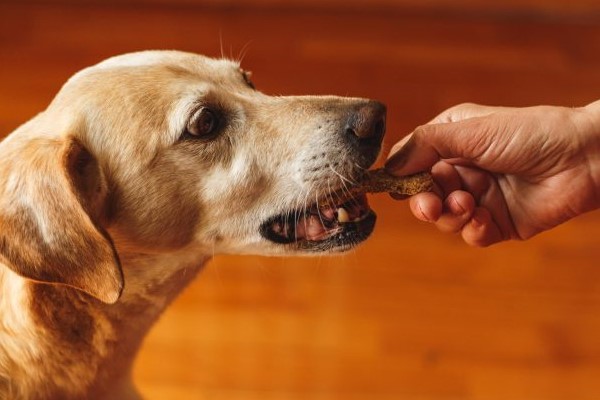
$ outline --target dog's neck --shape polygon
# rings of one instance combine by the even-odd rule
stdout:
[[[63,286],[33,283],[18,276],[4,265],[0,264],[0,372],[0,399],[18,397],[20,393],[38,393],[40,398],[136,398],[130,380],[133,360],[144,336],[162,312],[174,298],[194,277],[209,257],[191,253],[184,255],[121,254],[121,260],[126,284],[121,298],[114,305],[106,305],[74,289]],[[73,383],[80,383],[82,387],[76,387]]]

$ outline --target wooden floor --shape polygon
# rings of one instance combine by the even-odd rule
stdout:
[[[342,257],[310,259],[242,257],[217,257],[171,307],[147,339],[135,366],[135,381],[147,399],[272,400],[457,400],[600,400],[600,213],[596,211],[527,242],[503,244],[487,249],[469,249],[456,237],[442,234],[409,216],[407,205],[377,195],[371,200],[380,217],[374,237],[358,250]],[[26,2],[4,0],[0,2],[0,134],[5,134],[45,107],[62,83],[75,71],[111,55],[139,49],[170,48],[199,52],[214,56],[243,56],[243,67],[253,71],[257,87],[270,94],[332,94],[373,97],[389,104],[388,150],[393,142],[447,107],[465,101],[518,106],[540,104],[581,105],[600,98],[600,9],[595,1],[433,1],[425,8],[412,1],[353,2],[347,9],[342,2],[285,2],[258,0],[220,2],[157,1],[100,2],[75,0]]]

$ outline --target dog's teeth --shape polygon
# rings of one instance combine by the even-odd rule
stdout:
[[[344,208],[340,207],[337,211],[338,222],[343,223],[351,222],[350,221],[349,215],[348,213]]]

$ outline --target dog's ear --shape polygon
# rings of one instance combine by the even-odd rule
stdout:
[[[115,303],[120,296],[123,288],[123,276],[117,253],[109,236],[100,226],[100,222],[108,189],[105,178],[96,160],[83,146],[73,139],[29,139],[25,144],[9,145],[3,148],[0,164],[0,259],[18,274],[34,281],[67,285],[87,293],[105,303]]]

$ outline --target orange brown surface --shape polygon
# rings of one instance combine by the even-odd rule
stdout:
[[[148,336],[134,369],[135,381],[147,399],[300,400],[340,399],[345,400],[455,400],[600,400],[600,213],[593,212],[527,242],[503,244],[486,249],[470,249],[456,237],[442,234],[412,218],[405,203],[394,202],[384,194],[370,197],[380,221],[370,242],[345,256],[310,258],[217,257],[177,300]],[[201,1],[5,1],[0,2],[0,135],[4,135],[45,107],[64,81],[77,70],[112,55],[142,49],[180,49],[216,56],[244,56],[242,63],[260,89],[270,94],[335,94],[377,98],[388,105],[387,151],[395,141],[449,106],[465,101],[514,106],[545,104],[577,106],[600,98],[600,8],[596,1],[529,0],[525,1],[357,1],[289,2],[261,0]]]

